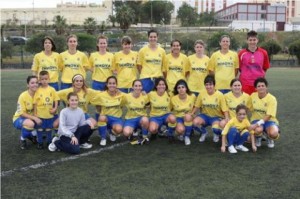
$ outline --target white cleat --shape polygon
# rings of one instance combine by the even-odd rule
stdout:
[[[237,151],[234,147],[233,145],[229,146],[228,149],[229,153],[233,153],[231,154],[237,153]]]
[[[244,152],[248,152],[249,150],[249,149],[242,145],[239,145],[234,148],[236,149]]]
[[[106,139],[101,139],[100,144],[100,146],[106,146]]]
[[[207,133],[202,133],[199,139],[199,142],[204,142],[206,139]]]
[[[267,138],[267,144],[268,148],[274,148],[275,147],[274,140],[273,140],[269,138]]]
[[[261,147],[262,137],[256,137],[255,142],[255,143],[257,147]]]
[[[213,142],[217,143],[218,141],[219,143],[219,135],[214,134],[213,138]]]
[[[186,146],[191,144],[191,141],[189,137],[185,136],[184,141]]]

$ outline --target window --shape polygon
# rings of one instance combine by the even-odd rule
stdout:
[[[265,5],[261,5],[261,10],[266,10],[266,5],[264,4]]]

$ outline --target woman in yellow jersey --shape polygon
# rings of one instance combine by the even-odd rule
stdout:
[[[143,94],[142,93],[142,82],[139,80],[134,80],[132,84],[132,92],[125,95],[124,98],[124,105],[126,106],[127,110],[125,117],[124,127],[123,130],[123,134],[127,137],[131,136],[136,129],[141,128],[144,141],[149,142],[148,135],[149,119],[148,119],[146,111],[146,106],[149,102],[148,96]]]
[[[221,49],[212,54],[211,58],[210,59],[208,68],[210,73],[211,74],[215,74],[216,84],[216,88],[224,94],[230,91],[230,81],[235,78],[238,72],[239,66],[239,62],[237,53],[229,49],[230,45],[230,37],[227,35],[222,35],[219,43],[221,48]]]
[[[99,134],[101,138],[100,144],[101,146],[105,146],[107,141],[106,140],[106,135],[107,131],[109,132],[109,136],[111,141],[116,141],[116,135],[120,135],[121,134],[123,129],[122,110],[123,101],[124,93],[118,91],[117,86],[117,79],[115,76],[111,76],[107,78],[106,83],[105,91],[97,94],[97,96],[94,100],[93,104],[97,105],[101,107],[101,111],[100,116],[98,120],[98,128]]]
[[[35,124],[40,124],[42,123],[41,119],[33,115],[33,99],[34,95],[38,88],[38,77],[36,76],[28,76],[27,79],[27,84],[28,90],[25,91],[21,93],[18,99],[17,108],[17,109],[13,117],[13,124],[15,128],[21,130],[20,142],[20,146],[22,150],[27,148],[26,138],[33,142],[35,145],[37,142],[36,135],[37,135],[36,131],[34,131]]]
[[[49,86],[53,87],[57,92],[59,89],[58,81],[59,75],[59,55],[57,52],[53,52],[57,49],[53,40],[50,36],[45,36],[42,41],[43,46],[44,50],[39,53],[37,53],[34,57],[32,68],[33,74],[34,75],[38,76],[38,74],[42,71],[48,71],[48,72],[50,76]]]
[[[85,119],[90,120],[92,125],[95,127],[97,123],[95,119],[89,116],[88,111],[88,105],[92,103],[98,92],[92,89],[87,87],[86,83],[83,76],[81,74],[77,74],[73,76],[72,81],[72,87],[70,88],[64,89],[59,91],[58,93],[59,99],[68,105],[68,101],[67,97],[69,93],[74,92],[78,95],[79,100],[78,107],[82,109],[84,111],[85,115]],[[54,127],[57,128],[58,126],[59,119],[57,119],[54,123]]]
[[[130,37],[126,36],[124,36],[121,41],[122,46],[123,50],[116,53],[115,52],[114,59],[114,65],[113,70],[114,68],[114,73],[117,77],[118,81],[118,86],[119,90],[125,93],[129,93],[131,90],[132,83],[137,77],[137,52],[131,50],[132,46],[132,41]]]
[[[229,110],[229,114],[230,118],[234,118],[236,115],[236,108],[239,104],[243,104],[247,106],[249,109],[250,105],[250,96],[246,93],[242,91],[242,85],[240,80],[236,78],[230,82],[231,91],[230,92],[225,94],[224,96]]]
[[[235,113],[236,112],[235,117],[231,118],[231,120],[227,123],[222,132],[222,141],[221,152],[225,152],[226,150],[226,141],[227,139],[228,147],[228,151],[231,153],[237,153],[237,149],[244,152],[248,152],[250,150],[244,146],[243,145],[245,141],[247,141],[248,137],[251,137],[251,141],[253,152],[256,152],[257,148],[255,144],[255,141],[253,131],[254,128],[257,127],[257,124],[251,125],[247,117],[247,112],[248,108],[243,104],[241,104],[236,107]],[[233,146],[236,145],[235,147]]]
[[[202,83],[207,75],[208,71],[207,66],[208,68],[209,57],[204,54],[205,52],[205,43],[201,40],[196,40],[194,44],[194,46],[195,54],[191,55],[188,57],[189,63],[189,67],[188,69],[189,73],[188,80],[187,82],[191,91],[197,96],[199,95],[200,90],[204,90],[204,86]]]
[[[159,46],[157,42],[158,40],[158,33],[156,30],[152,29],[148,31],[148,37],[149,45],[144,46],[139,52],[138,57],[138,69],[140,73],[140,79],[142,82],[143,86],[143,90],[147,93],[148,93],[153,90],[155,78],[161,77],[163,76],[162,72],[163,62],[164,64],[166,54],[164,49]]]
[[[85,79],[86,77],[86,70],[90,69],[90,68],[87,56],[82,52],[78,50],[77,51],[78,39],[76,35],[69,35],[67,38],[67,42],[68,50],[65,51],[61,53],[60,54],[59,66],[62,73],[61,82],[61,89],[64,89],[72,87],[72,77],[77,74],[81,74]]]
[[[204,142],[208,133],[203,129],[210,125],[214,134],[213,139],[214,142],[219,142],[219,137],[221,134],[221,130],[229,120],[229,115],[228,110],[225,99],[222,93],[215,89],[215,80],[213,75],[207,75],[205,79],[204,78],[204,83],[206,90],[201,91],[201,94],[197,98],[193,112],[194,115],[200,108],[200,113],[194,118],[193,123],[195,129],[200,128],[202,133],[199,140],[200,142]]]
[[[148,95],[151,108],[150,111],[150,121],[149,130],[152,135],[156,135],[161,126],[164,125],[168,126],[168,136],[170,140],[171,141],[173,133],[175,129],[176,123],[176,118],[172,113],[171,115],[170,104],[170,97],[167,92],[168,88],[167,84],[165,79],[161,77],[155,79],[155,82],[154,91],[151,91]]]
[[[261,77],[256,79],[254,83],[257,92],[253,93],[250,97],[250,103],[251,101],[250,109],[252,114],[251,119],[251,123],[260,125],[255,129],[256,141],[256,146],[259,147],[261,146],[262,134],[266,132],[268,147],[270,148],[274,148],[274,140],[278,139],[280,135],[279,127],[279,123],[276,117],[277,111],[277,99],[272,95],[268,91],[268,83],[265,78]]]
[[[172,112],[176,117],[176,121],[177,123],[175,129],[179,136],[179,139],[183,141],[184,138],[185,145],[189,145],[191,144],[190,137],[192,129],[192,120],[193,122],[192,112],[195,100],[195,95],[191,93],[187,84],[185,80],[181,79],[176,82],[176,83],[174,87],[174,92],[173,90],[174,95],[171,99],[171,104]],[[170,135],[168,136],[172,136],[174,135]]]
[[[187,56],[183,54],[180,52],[181,48],[181,43],[180,41],[175,39],[171,43],[171,53],[167,55],[166,56],[166,60],[164,63],[163,70],[163,74],[167,82],[169,89],[173,89],[177,81],[181,79],[185,79],[188,74],[188,66],[189,64]]]
[[[113,59],[113,54],[109,52],[107,52],[108,39],[105,35],[100,35],[97,39],[97,52],[94,52],[90,55],[89,60],[90,65],[92,73],[92,88],[96,90],[105,91],[106,81],[108,77],[112,76]]]

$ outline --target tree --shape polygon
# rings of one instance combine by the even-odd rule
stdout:
[[[67,27],[66,20],[63,16],[57,15],[54,18],[54,23],[53,27],[55,28],[55,31],[57,35],[62,35],[67,31],[65,31]]]
[[[184,2],[180,8],[178,10],[177,19],[180,19],[181,23],[181,26],[195,26],[197,23],[198,15],[194,8],[189,5],[185,2]]]
[[[12,42],[8,41],[5,41],[1,39],[1,66],[3,62],[3,58],[10,57],[11,59],[13,51],[13,46]]]
[[[298,60],[298,64],[300,64],[300,40],[297,40],[295,41],[288,46],[290,55],[294,55],[296,56]]]
[[[117,7],[116,12],[116,20],[119,24],[121,29],[122,29],[124,33],[126,33],[130,26],[134,21],[135,17],[135,14],[133,9],[126,5],[122,5],[122,6]]]
[[[115,27],[115,23],[117,22],[115,15],[109,15],[108,18],[108,22],[111,22],[112,23],[112,27]]]
[[[269,58],[271,61],[272,56],[276,54],[281,51],[282,48],[281,47],[275,40],[271,39],[271,40],[264,42],[260,45],[263,48],[268,52]]]
[[[217,25],[217,22],[215,18],[215,13],[213,12],[206,12],[202,13],[199,15],[199,19],[198,24],[204,26],[213,26]]]
[[[80,34],[76,34],[78,38],[78,50],[86,52],[91,53],[91,52],[96,50],[96,38],[93,36],[89,34],[83,33],[78,33]]]
[[[152,23],[161,24],[162,22],[165,24],[170,24],[171,19],[171,15],[174,9],[174,4],[168,1],[148,1],[142,6],[143,12],[142,21],[145,22],[151,23],[151,19],[153,20]]]
[[[97,23],[95,19],[91,17],[87,17],[89,18],[86,18],[83,25],[85,30],[86,30],[87,33],[93,35],[95,31],[97,28]]]
[[[207,49],[210,53],[211,51],[213,52],[220,48],[220,44],[219,44],[221,36],[224,35],[228,35],[230,38],[230,48],[236,50],[239,46],[238,41],[236,39],[226,32],[222,31],[220,31],[215,33],[208,39],[207,46],[208,46]]]

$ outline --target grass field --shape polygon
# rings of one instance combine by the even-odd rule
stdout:
[[[193,136],[191,145],[187,147],[182,143],[169,144],[166,139],[162,138],[152,142],[146,146],[130,146],[124,138],[118,138],[117,143],[111,143],[103,149],[99,146],[99,139],[96,131],[91,140],[94,145],[93,149],[82,151],[82,156],[71,156],[61,152],[51,153],[46,149],[39,151],[32,145],[25,151],[20,150],[18,142],[19,132],[13,128],[11,120],[16,108],[16,102],[19,94],[26,88],[25,79],[30,72],[29,70],[18,70],[2,71],[1,86],[1,169],[2,173],[1,180],[1,198],[7,198],[111,198],[128,198],[157,199],[170,198],[174,199],[199,198],[220,198],[295,199],[300,197],[299,183],[300,179],[300,150],[299,146],[300,108],[299,102],[300,82],[300,69],[286,69],[272,68],[268,73],[267,77],[270,84],[269,91],[276,96],[278,101],[278,114],[282,135],[275,145],[274,149],[267,148],[266,143],[255,153],[250,152],[246,153],[239,152],[235,155],[220,153],[220,144],[212,143],[212,134],[204,144],[198,143],[199,135]]]

